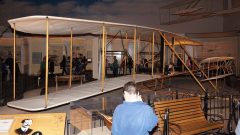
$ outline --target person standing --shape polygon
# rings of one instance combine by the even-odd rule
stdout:
[[[50,77],[51,79],[54,78],[54,71],[55,65],[52,57],[51,59],[50,57],[49,62],[49,67]]]
[[[78,75],[82,74],[83,68],[83,66],[82,59],[78,58],[76,59],[75,68],[74,72],[76,72],[73,74]]]
[[[129,69],[129,70],[130,75],[133,67],[133,61],[131,57],[128,57],[127,65]]]
[[[174,66],[175,65],[171,62],[170,64],[165,66],[165,75],[173,75],[175,71]]]
[[[66,65],[66,61],[67,63],[66,57],[67,56],[63,55],[63,58],[60,64],[60,68],[62,69],[62,75],[64,75],[64,72],[67,76]]]
[[[118,70],[119,66],[118,61],[115,55],[114,58],[112,65],[113,75],[114,77],[118,76]]]
[[[82,60],[83,68],[83,72],[87,71],[86,70],[86,67],[88,63],[87,59],[84,55]]]
[[[158,123],[158,119],[154,112],[152,108],[142,101],[141,94],[140,96],[138,91],[137,93],[136,85],[134,82],[130,81],[130,82],[126,83],[123,88],[124,92],[124,97],[125,101],[121,104],[117,106],[115,110],[113,115],[112,134],[115,135],[148,135],[157,124]]]
[[[1,66],[2,78],[2,82],[6,81],[7,79],[8,71],[6,65],[3,61],[4,61],[3,58],[0,57]]]
[[[187,65],[189,69],[192,69],[192,61],[190,57],[189,56],[186,62]]]
[[[18,82],[20,74],[21,74],[19,66],[17,62],[15,63],[15,67],[16,69],[15,70],[16,82]]]
[[[11,52],[8,53],[8,57],[5,61],[5,64],[8,70],[8,75],[7,75],[9,79],[6,80],[12,80],[13,78],[13,60]]]
[[[42,62],[40,64],[40,75],[41,79],[45,80],[45,76],[46,66],[46,56],[44,56]]]
[[[123,71],[123,75],[125,75],[125,66],[126,60],[125,56],[122,60],[121,64],[120,69],[121,70]]]

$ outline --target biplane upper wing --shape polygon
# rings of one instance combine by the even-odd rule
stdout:
[[[62,17],[50,16],[26,16],[28,17],[24,17],[8,20],[8,21],[12,28],[15,28],[17,32],[18,31],[29,34],[34,34],[45,35],[46,33],[46,24],[48,19],[48,23],[49,27],[48,26],[49,35],[70,35],[70,34],[72,30],[72,34],[80,35],[81,34],[86,34],[101,35],[102,33],[102,26],[106,26],[107,30],[107,34],[110,35],[114,36],[120,29],[123,33],[124,32],[128,33],[128,38],[133,40],[134,36],[134,31],[135,27],[137,29],[137,33],[141,35],[141,41],[149,41],[149,37],[151,37],[153,32],[157,32],[155,33],[161,32],[165,34],[169,39],[174,36],[176,40],[178,40],[183,43],[183,45],[187,44],[194,45],[201,45],[201,43],[193,40],[184,36],[164,30],[156,28],[128,24],[109,22],[102,21],[90,20],[71,18]],[[157,39],[156,42],[158,42]]]

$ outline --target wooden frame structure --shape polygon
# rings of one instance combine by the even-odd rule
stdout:
[[[48,55],[49,41],[49,21],[47,16],[46,18],[46,62],[45,67],[46,65],[45,70],[45,108],[47,108],[48,102]]]
[[[13,50],[14,54],[13,61],[13,98],[15,101],[16,97],[16,83],[15,85],[16,81],[16,63],[15,65],[16,57],[16,35],[15,22],[14,24],[14,40],[13,47],[14,45]]]
[[[207,76],[206,79],[201,80],[204,81],[210,81],[215,80],[215,86],[218,87],[218,80],[234,74],[234,68],[235,58],[233,57],[210,57],[205,59],[200,62],[200,66],[201,70],[206,72],[205,76]]]
[[[183,64],[204,92],[206,92],[206,90],[195,76],[191,70],[187,67],[185,63],[176,52],[174,49],[174,45],[187,44],[196,45],[200,45],[200,43],[173,33],[155,28],[126,24],[99,21],[79,19],[59,17],[49,16],[27,16],[29,17],[24,17],[10,20],[8,21],[14,30],[14,47],[16,38],[15,40],[16,31],[24,32],[30,34],[46,35],[46,57],[45,90],[45,109],[48,105],[48,54],[49,36],[55,35],[59,36],[60,34],[65,36],[70,34],[71,43],[70,44],[70,69],[71,69],[72,65],[72,53],[73,39],[73,35],[77,36],[78,35],[85,35],[90,32],[90,35],[102,36],[102,48],[101,70],[101,91],[104,92],[105,69],[106,53],[106,42],[107,36],[111,36],[114,35],[115,31],[120,29],[126,32],[126,42],[128,42],[128,39],[132,39],[134,44],[133,67],[133,72],[132,77],[135,82],[136,78],[136,63],[139,58],[136,58],[137,37],[139,36],[139,39],[138,47],[141,41],[147,41],[152,35],[152,76],[154,76],[154,47],[155,43],[160,44],[155,38],[155,33],[158,33],[160,37],[163,37],[164,41],[172,51],[172,56],[174,55],[181,60]],[[69,88],[72,88],[71,82],[72,74],[71,70],[70,71],[69,84]],[[13,90],[14,95],[13,96],[15,100],[15,77],[14,77]],[[164,51],[163,65],[165,65],[165,43],[164,46]],[[169,38],[174,40],[172,44],[169,42]],[[15,46],[14,48],[14,63],[15,61]],[[176,39],[179,43],[174,42]],[[15,76],[15,69],[14,71],[14,76]],[[44,27],[46,28],[44,31]],[[163,72],[164,74],[164,67]],[[141,40],[140,38],[141,34]]]

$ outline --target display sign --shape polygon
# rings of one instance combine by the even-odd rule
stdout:
[[[25,114],[5,115],[0,115],[0,135],[48,135],[64,135],[66,117],[66,113],[46,113],[42,114],[38,113],[40,114]]]

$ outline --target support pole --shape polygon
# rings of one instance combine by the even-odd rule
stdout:
[[[185,63],[185,54],[184,49],[186,48],[183,48],[182,51],[182,58]],[[182,71],[184,71],[184,65],[182,65],[181,69],[182,67]],[[180,47],[184,47],[182,46],[180,45]]]
[[[104,49],[105,45],[104,46],[105,42],[105,27],[103,24],[102,29],[102,52],[101,50],[102,54],[102,69],[101,73],[102,73],[101,79],[101,83],[102,87],[101,86],[102,90],[103,93],[104,89],[104,78],[105,80],[104,75],[104,69],[105,71],[104,66],[105,68],[104,63],[105,60],[103,59],[105,58],[104,54],[105,48]]]
[[[69,83],[69,90],[72,86],[72,52],[73,42],[73,38],[72,29],[71,27],[71,31],[70,35],[71,33],[70,38],[70,70]]]
[[[166,60],[165,51],[165,39],[164,41],[165,37],[165,34],[161,35],[161,41],[163,48],[162,46],[163,51],[162,49],[163,54],[162,61],[163,62],[162,65],[162,76],[163,74],[161,84],[161,88],[163,88],[164,75],[165,71],[165,58]]]
[[[214,76],[218,76],[218,72],[219,68],[218,61],[216,62],[217,66],[216,75]],[[216,85],[214,86],[218,87],[218,79],[216,79],[216,84],[215,82]]]
[[[16,63],[15,65],[16,59],[16,31],[15,22],[14,24],[14,38],[13,51],[14,55],[13,56],[13,100],[17,99],[16,98],[16,83],[15,85],[16,81]]]
[[[174,51],[175,49],[175,44],[174,46],[175,42],[175,37],[172,37],[172,47]],[[172,58],[172,62],[174,66],[175,61],[175,57],[173,52],[172,51],[172,57],[171,55]]]
[[[103,50],[102,54],[103,53],[102,57],[103,55],[103,60],[102,62],[103,68],[102,72],[103,71],[102,73],[103,77],[102,75],[103,82],[102,93],[104,89],[104,82],[105,84],[104,80],[105,82],[106,70],[106,52],[107,48],[106,50],[107,45],[106,41],[107,43],[107,35],[106,30],[104,25],[103,28],[104,26],[103,30],[103,34],[102,38],[103,38],[102,44],[103,42],[102,46],[103,44],[102,52]],[[106,109],[106,98],[103,94],[102,101],[102,110],[105,111]]]
[[[127,74],[127,62],[128,58],[127,54],[127,50],[128,49],[124,50],[124,55],[125,59],[124,66],[124,73]],[[125,41],[127,46],[125,47],[128,47],[128,44],[127,31],[125,35],[126,40]],[[130,72],[130,71],[129,70],[129,72]]]
[[[124,49],[125,53],[124,51],[125,62],[124,65],[125,63],[124,70],[125,72],[123,73],[127,74],[127,59],[128,61],[127,57],[128,59],[127,54],[127,50],[125,51]],[[126,40],[126,44],[128,48],[128,38],[127,31],[125,35]]]
[[[210,76],[210,60],[208,60],[208,79]]]
[[[155,40],[154,36],[154,32],[153,31],[152,40],[152,78],[154,74],[154,41],[155,43],[154,39]]]
[[[49,39],[49,20],[47,16],[46,21],[46,60],[45,67],[46,65],[45,70],[45,108],[47,108],[48,102],[48,53]]]
[[[103,85],[102,92],[104,92],[104,86],[106,74],[106,49],[108,45],[107,43],[107,39],[106,35],[107,35],[106,31],[105,26],[103,26],[104,28],[104,32],[102,38],[104,38],[104,40],[102,40],[103,42],[102,41],[103,45],[103,50],[102,48],[103,52],[102,51],[103,55],[103,62],[102,60],[103,67],[103,71],[102,69],[103,73],[102,76],[103,74]],[[106,110],[106,98],[103,94],[102,99],[102,111],[105,112]]]
[[[160,65],[159,68],[159,72],[162,72],[163,68],[163,47],[164,41],[162,37],[160,35],[160,42],[159,46],[160,44],[159,57],[159,61]]]
[[[105,102],[106,99],[103,95],[102,100],[102,111],[105,112],[106,108],[106,100]]]
[[[164,119],[163,128],[163,135],[169,135],[169,109],[167,109],[169,108],[165,109]]]
[[[135,82],[136,78],[136,27],[134,30],[134,58],[133,63],[134,61],[133,66],[133,79]]]
[[[151,55],[151,38],[149,38],[149,42],[148,51],[150,57]]]
[[[104,64],[103,62],[104,66],[104,81],[106,77],[106,56],[107,46],[106,42],[107,44],[107,32],[105,28],[105,35],[104,38],[105,38],[104,42],[105,40],[104,45]]]
[[[103,67],[103,71],[102,69],[103,73],[102,76],[103,74],[103,84],[102,93],[104,89],[105,78],[106,76],[106,52],[107,48],[106,50],[107,46],[107,35],[106,30],[104,25],[104,32],[102,37],[104,38],[103,43],[103,53],[102,51],[103,55],[103,62],[102,60]],[[106,98],[103,94],[102,99],[102,109],[105,113],[106,109]]]
[[[165,52],[166,54],[165,47],[165,34],[164,34],[162,35],[161,35],[163,42],[163,63],[162,66],[163,64],[162,72],[164,76],[165,68],[166,59]]]
[[[164,39],[167,43],[168,45],[169,43],[169,47],[171,50],[182,63],[189,72],[191,75],[195,80],[201,88],[205,94],[206,92],[206,90],[200,82],[195,76],[193,73],[188,67],[185,63],[176,52],[172,47],[167,39],[164,37]],[[159,31],[160,35],[163,36],[162,32]]]
[[[140,48],[139,50],[140,46],[140,36],[139,34],[138,40],[137,53],[137,57],[138,63],[137,61],[138,65],[140,65],[140,50],[139,52]]]

